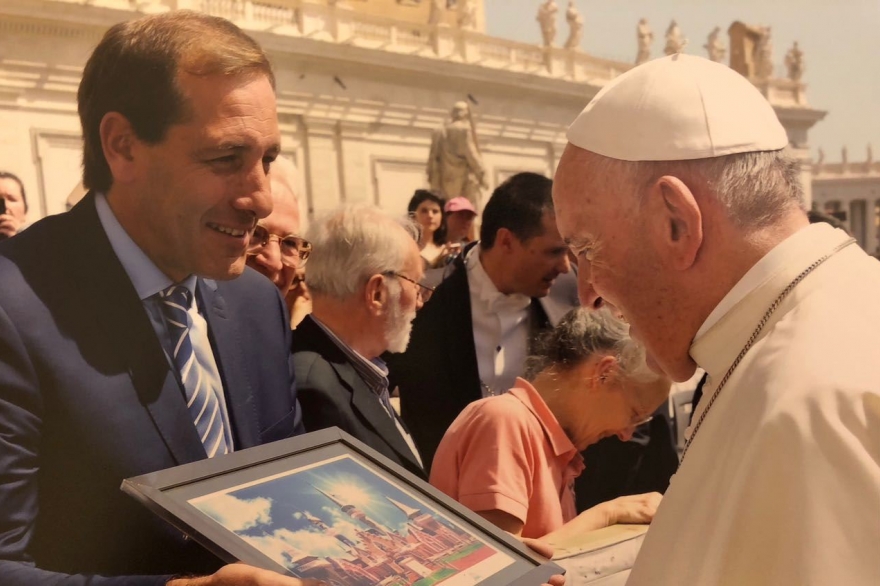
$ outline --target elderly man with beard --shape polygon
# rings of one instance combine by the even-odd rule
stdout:
[[[390,404],[386,364],[379,357],[386,352],[403,352],[408,345],[412,322],[421,306],[425,289],[420,283],[424,270],[415,236],[418,230],[404,220],[397,221],[374,207],[346,206],[331,213],[310,228],[309,237],[314,246],[306,279],[312,297],[313,311],[299,325],[294,336],[293,353],[304,423],[308,432],[336,425],[420,477],[427,478],[419,454],[406,428]]]

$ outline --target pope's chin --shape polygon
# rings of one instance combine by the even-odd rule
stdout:
[[[673,356],[665,363],[665,367],[657,360],[652,352],[646,348],[646,365],[654,372],[669,378],[675,382],[683,382],[689,380],[694,374],[696,370],[696,365],[688,355],[685,360],[675,360]]]

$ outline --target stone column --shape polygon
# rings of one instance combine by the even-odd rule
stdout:
[[[375,203],[371,197],[370,172],[366,140],[369,133],[369,124],[364,122],[348,121],[340,121],[339,125],[340,133],[340,164],[343,198],[346,203]]]
[[[334,208],[344,201],[344,197],[340,180],[338,133],[337,121],[320,118],[305,117],[303,121],[306,133],[307,188],[309,207],[316,215]]]

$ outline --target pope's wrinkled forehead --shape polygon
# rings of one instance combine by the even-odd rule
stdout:
[[[751,82],[727,66],[700,57],[677,54],[640,65],[614,79],[599,92],[569,127],[567,137],[571,144],[606,157],[626,161],[674,161],[710,158],[738,153],[779,150],[788,145],[788,138],[771,105]]]

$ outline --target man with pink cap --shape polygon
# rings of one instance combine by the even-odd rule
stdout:
[[[578,258],[580,295],[585,306],[613,305],[631,323],[631,335],[645,344],[651,366],[678,381],[689,379],[698,365],[708,373],[703,398],[694,414],[683,459],[649,531],[628,583],[634,585],[879,584],[880,572],[880,266],[844,232],[823,224],[809,225],[804,208],[799,164],[785,152],[789,139],[768,102],[750,82],[726,66],[681,53],[636,67],[604,87],[571,125],[553,186],[558,228]]]

